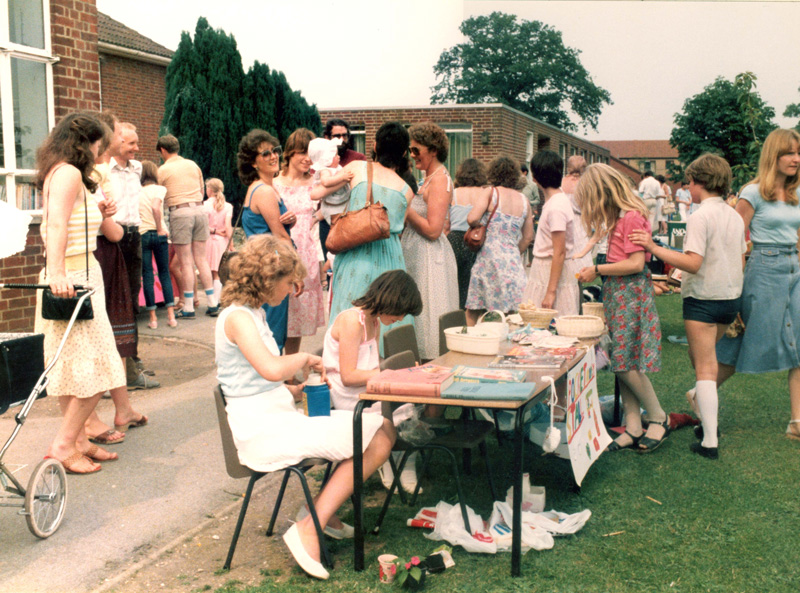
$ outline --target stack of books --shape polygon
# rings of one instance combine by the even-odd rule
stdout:
[[[451,368],[431,364],[404,369],[392,370],[384,370],[376,376],[368,381],[366,388],[367,393],[398,395],[408,395],[437,397],[441,396],[443,390],[453,383],[455,377]]]

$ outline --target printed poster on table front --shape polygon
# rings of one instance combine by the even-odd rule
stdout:
[[[567,372],[567,440],[570,457],[576,483],[580,485],[588,470],[612,440],[606,431],[602,419],[596,376],[596,364],[594,348],[589,348],[582,361]]]

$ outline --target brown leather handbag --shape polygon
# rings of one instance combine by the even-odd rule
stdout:
[[[473,227],[466,231],[463,240],[468,249],[473,252],[478,252],[482,247],[486,238],[487,227],[493,216],[499,204],[499,196],[495,187],[494,190],[493,195],[496,199],[495,205],[485,225],[483,224]]]
[[[367,194],[365,206],[359,210],[349,211],[349,201],[347,208],[333,223],[326,241],[326,249],[334,254],[338,254],[370,242],[388,238],[390,234],[390,226],[387,209],[379,202],[373,203],[372,192],[373,162],[368,162],[367,167]]]

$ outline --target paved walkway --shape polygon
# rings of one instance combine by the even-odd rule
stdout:
[[[90,476],[68,476],[69,497],[64,522],[58,531],[47,540],[39,540],[28,531],[25,519],[10,508],[0,508],[0,593],[86,592],[96,590],[113,581],[137,562],[147,562],[159,550],[190,533],[218,511],[231,505],[243,490],[247,480],[231,480],[225,472],[215,409],[211,395],[215,380],[214,371],[173,387],[155,389],[135,398],[135,407],[150,418],[148,426],[128,431],[126,442],[109,448],[120,455],[119,461],[103,463],[103,470]],[[24,484],[46,449],[61,418],[37,415],[35,407],[4,461],[21,465],[18,472]],[[168,328],[164,311],[159,313],[160,321],[158,330],[147,329],[146,314],[141,314],[139,324],[141,336],[175,340],[203,356],[213,356],[214,319],[201,314],[206,308],[201,305],[197,320],[181,322],[177,329]],[[0,439],[5,443],[13,428],[15,408],[0,418]],[[315,337],[303,339],[303,350],[311,351],[321,346],[323,334],[321,329]]]

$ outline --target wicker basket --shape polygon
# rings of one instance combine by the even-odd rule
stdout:
[[[603,321],[600,317],[588,315],[582,315],[578,316],[565,316],[559,317],[556,321],[556,328],[559,335],[580,338],[594,338],[599,336],[603,333],[605,326]]]
[[[518,312],[524,322],[529,324],[535,328],[547,328],[554,317],[557,315],[558,311],[551,309],[520,309]]]
[[[591,302],[585,302],[582,306],[582,310],[584,315],[600,317],[601,319],[605,319],[604,312],[604,308],[603,303]]]

